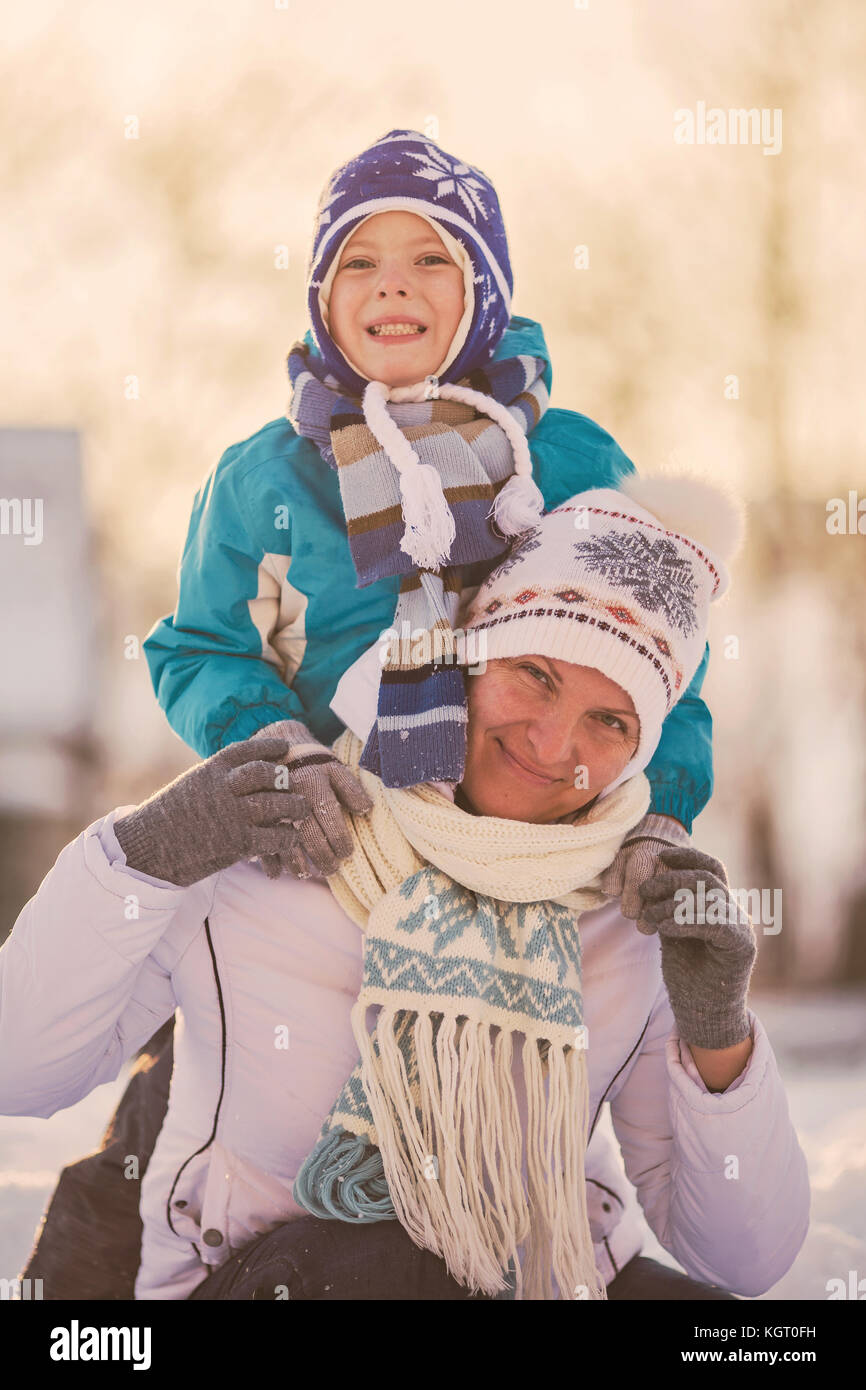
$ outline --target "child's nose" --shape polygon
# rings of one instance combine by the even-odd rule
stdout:
[[[409,288],[406,272],[398,265],[384,264],[381,268],[377,289],[377,293],[380,298],[390,293],[406,296]]]

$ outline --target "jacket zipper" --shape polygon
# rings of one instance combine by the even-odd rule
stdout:
[[[214,1115],[211,1133],[207,1141],[184,1161],[177,1173],[171,1187],[166,1203],[166,1220],[173,1233],[179,1235],[173,1224],[171,1213],[171,1201],[181,1175],[192,1159],[202,1153],[212,1144],[216,1134],[219,1115],[225,1088],[226,1058],[226,1026],[224,1002],[208,918],[206,916],[204,924],[211,959],[219,1006],[221,1034],[221,1082],[220,1091]]]
[[[647,1030],[652,1015],[649,1014],[638,1039],[628,1055],[608,1084],[598,1104],[587,1141],[587,1149],[595,1128],[601,1108],[614,1082],[631,1059],[641,1042]]]

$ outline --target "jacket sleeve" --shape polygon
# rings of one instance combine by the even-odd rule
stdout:
[[[203,758],[225,746],[250,736],[277,719],[305,719],[302,703],[282,677],[280,663],[271,644],[280,627],[281,581],[262,564],[266,554],[280,546],[290,555],[291,527],[276,530],[274,510],[269,513],[271,534],[267,545],[251,517],[248,497],[252,471],[239,456],[242,444],[229,448],[196,494],[178,572],[178,597],[175,612],[156,622],[143,643],[157,699],[174,731]],[[256,496],[264,509],[285,503],[285,498]]]
[[[689,688],[664,720],[660,741],[645,773],[651,785],[650,811],[678,819],[690,833],[693,821],[710,799],[713,790],[712,717],[700,694],[709,659],[709,644]]]
[[[787,1099],[768,1037],[756,1015],[751,1012],[753,1051],[745,1069],[724,1093],[711,1093],[700,1079],[693,1080],[680,1057],[688,1048],[678,1037],[666,992],[662,986],[637,1060],[609,1108],[626,1169],[649,1224],[661,1244],[693,1278],[751,1298],[764,1293],[787,1273],[803,1243],[809,1226],[810,1196],[807,1163],[789,1116]],[[699,1078],[689,1053],[690,1070]]]
[[[0,953],[0,1110],[2,1114],[47,1117],[78,1102],[97,1086],[116,1079],[121,1068],[175,1011],[177,1004],[170,975],[181,954],[201,929],[217,874],[186,890],[129,870],[112,830],[114,820],[131,808],[126,806],[95,822],[64,849],[34,896],[22,910]]]

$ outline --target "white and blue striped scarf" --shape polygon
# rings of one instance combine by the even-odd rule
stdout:
[[[286,414],[298,433],[314,441],[326,463],[337,471],[349,540],[359,588],[387,576],[401,575],[401,587],[382,671],[377,718],[360,765],[380,776],[387,787],[405,787],[428,781],[460,781],[465,765],[466,689],[453,627],[463,587],[479,583],[513,538],[539,519],[544,500],[532,481],[527,437],[548,407],[544,358],[523,355],[493,362],[451,386],[433,385],[430,399],[390,400],[373,416],[370,387],[363,401],[345,395],[323,364],[303,342],[296,343],[287,358],[292,394]],[[440,520],[444,510],[451,545],[430,547],[426,519]],[[419,512],[415,484],[434,473],[438,497],[422,497]],[[446,561],[418,564],[414,556],[445,550]],[[410,466],[401,461],[400,448],[410,453]]]

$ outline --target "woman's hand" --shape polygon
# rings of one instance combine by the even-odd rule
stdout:
[[[278,877],[282,864],[297,850],[298,831],[290,821],[300,821],[309,814],[309,805],[303,796],[276,789],[278,768],[287,756],[286,738],[256,738],[231,744],[187,771],[114,824],[115,833],[131,868],[181,887],[190,885],[241,860],[267,855],[280,866],[270,877]]]
[[[301,721],[285,720],[265,726],[253,738],[280,736],[288,749],[284,758],[291,789],[305,798],[310,811],[299,827],[299,842],[288,859],[286,867],[297,877],[311,877],[310,866],[325,876],[336,873],[340,862],[352,854],[353,844],[344,810],[354,814],[366,814],[372,809],[372,801],[357,779],[328,748],[318,742]],[[276,857],[262,860],[270,876],[278,876]]]
[[[642,920],[650,930],[657,930],[660,938],[662,972],[681,1039],[702,1049],[726,1049],[744,1041],[752,1032],[745,1004],[749,982],[757,952],[754,928],[729,891],[726,870],[718,860],[692,848],[675,848],[662,851],[656,874],[641,885]]]
[[[620,897],[620,909],[625,918],[638,919],[642,914],[641,885],[656,872],[660,853],[666,847],[691,844],[691,837],[683,825],[672,817],[651,812],[629,833],[611,864],[601,875],[600,884],[602,891],[613,897]],[[638,930],[649,935],[654,929],[637,921]]]

